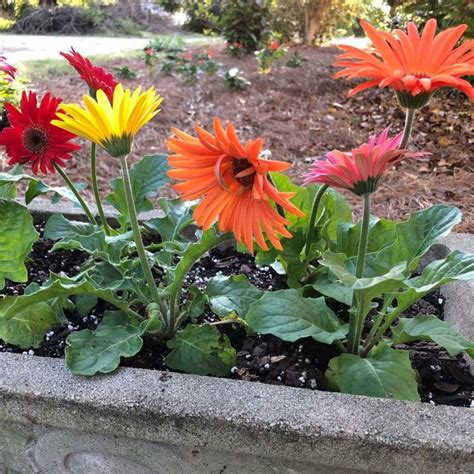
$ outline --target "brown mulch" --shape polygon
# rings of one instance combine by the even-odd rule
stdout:
[[[346,98],[350,85],[344,81],[331,79],[334,70],[331,65],[337,50],[333,48],[308,49],[298,47],[298,53],[307,60],[301,68],[292,69],[284,66],[284,60],[267,75],[258,75],[255,57],[234,58],[219,50],[215,59],[226,68],[238,67],[252,84],[246,92],[227,91],[219,75],[209,76],[204,74],[195,82],[189,85],[181,75],[167,76],[156,67],[152,80],[147,77],[144,61],[140,59],[114,60],[102,65],[108,68],[126,65],[140,74],[137,79],[123,81],[127,87],[154,85],[165,99],[161,114],[141,132],[135,142],[134,160],[141,155],[165,152],[164,141],[173,126],[189,131],[195,123],[209,128],[214,115],[233,121],[241,137],[247,139],[261,136],[275,158],[291,162],[290,175],[299,182],[313,159],[334,148],[345,150],[364,142],[370,134],[380,131],[389,124],[394,133],[402,129],[404,118],[391,91],[368,90],[351,99]],[[441,92],[417,115],[411,147],[432,152],[431,156],[404,162],[388,172],[373,200],[373,210],[377,215],[392,218],[404,218],[408,213],[439,203],[456,204],[463,212],[463,223],[456,227],[457,232],[474,232],[474,196],[472,185],[474,166],[474,134],[472,105],[466,97],[456,92]],[[85,90],[79,78],[72,72],[67,75],[38,80],[31,86],[42,92],[48,90],[63,97],[65,101],[77,101]],[[99,167],[101,188],[108,189],[110,178],[118,175],[119,163],[102,153]],[[88,154],[86,147],[68,167],[69,174],[77,181],[87,181]],[[354,204],[359,201],[352,196],[348,196]]]

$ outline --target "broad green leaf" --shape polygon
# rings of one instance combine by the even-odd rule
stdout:
[[[353,294],[353,290],[349,288],[339,281],[330,273],[326,272],[320,274],[316,279],[311,285],[314,289],[324,296],[331,298],[335,300],[348,306],[352,306]]]
[[[419,401],[419,396],[417,386],[416,372],[411,366],[408,351],[391,349],[386,343],[379,343],[365,358],[352,354],[344,353],[330,360],[326,375],[330,384],[343,393],[402,400]]]
[[[119,308],[126,308],[128,305],[114,296],[113,292],[109,289],[104,289],[98,288],[90,281],[84,280],[78,281],[65,277],[60,277],[53,274],[45,285],[33,293],[20,296],[7,296],[0,300],[0,336],[7,342],[11,342],[8,338],[10,321],[20,314],[24,318],[29,317],[35,319],[37,305],[43,303],[49,304],[59,298],[66,298],[75,295],[82,295],[87,294],[96,296],[114,305]],[[41,324],[41,330],[45,331],[46,324]],[[50,321],[47,317],[43,321]],[[35,327],[32,322],[31,327]]]
[[[74,374],[91,376],[97,373],[108,373],[114,371],[118,366],[122,357],[130,357],[136,354],[141,350],[143,343],[141,336],[143,331],[143,325],[126,314],[120,311],[107,311],[102,320],[95,331],[87,329],[72,333],[67,340],[67,346],[65,350],[65,358],[67,366]]]
[[[396,239],[396,228],[397,222],[384,219],[379,219],[371,216],[369,227],[369,232],[367,252],[369,254],[378,252],[385,247],[393,244]],[[359,221],[356,225],[348,222],[340,222],[337,227],[337,240],[330,245],[331,250],[337,253],[344,253],[348,258],[357,256],[360,234],[361,222]]]
[[[209,282],[205,291],[210,307],[215,314],[221,317],[226,317],[230,312],[235,312],[241,317],[245,317],[251,304],[257,300],[263,295],[263,291],[259,290],[250,283],[245,275],[235,275],[228,277],[220,275],[212,278]]]
[[[154,198],[159,188],[169,182],[167,172],[169,169],[166,155],[153,155],[143,157],[142,160],[132,166],[130,170],[130,175],[135,205],[138,213],[152,210],[153,206],[149,198]],[[128,214],[122,178],[112,180],[111,185],[113,192],[106,197],[107,202],[113,205],[119,212],[119,221],[123,229],[126,226]]]
[[[42,342],[46,333],[57,323],[56,313],[52,307],[46,303],[39,303],[30,306],[22,311],[16,312],[11,318],[3,320],[0,316],[0,338],[9,343],[17,346],[23,349],[34,348],[38,347]]]
[[[354,269],[347,266],[348,260],[344,254],[330,252],[326,251],[320,261],[321,265],[327,267],[344,285],[353,290],[363,290],[372,289],[371,293],[379,294],[396,289],[403,285],[403,282],[406,278],[406,263],[400,263],[391,268],[384,274],[379,276],[359,278],[356,278]]]
[[[44,233],[44,238],[56,241],[68,237],[73,237],[77,235],[90,235],[94,233],[95,227],[90,223],[68,220],[61,214],[53,214],[48,220],[45,226]]]
[[[326,306],[324,297],[316,298],[304,298],[299,291],[292,289],[265,293],[261,298],[251,305],[245,320],[252,330],[259,333],[274,335],[286,341],[292,342],[305,337],[311,337],[322,343],[331,344],[336,340],[342,340],[348,332],[348,324],[341,325],[338,319],[331,309]]]
[[[453,227],[461,221],[461,212],[456,207],[444,205],[437,205],[428,209],[411,214],[409,220],[404,222],[399,223],[396,227],[397,239],[393,244],[385,248],[376,255],[374,263],[382,268],[387,269],[401,262],[408,262],[409,269],[413,270],[417,265],[420,257],[429,250],[434,243],[448,234]]]
[[[407,307],[420,298],[441,286],[450,282],[458,280],[468,280],[474,278],[474,254],[466,254],[459,251],[453,252],[444,259],[434,261],[427,265],[420,276],[411,278],[405,281],[405,285],[409,288],[405,291],[401,292],[395,294],[399,306]]]
[[[165,214],[165,216],[151,219],[144,223],[146,227],[157,231],[160,235],[163,242],[167,241],[171,242],[182,238],[181,232],[192,222],[192,211],[191,207],[188,203],[184,203],[180,198],[169,200],[163,198],[158,199],[158,204]]]
[[[8,182],[4,183],[0,183],[0,198],[13,199],[17,196],[17,187],[16,182]],[[23,174],[23,167],[20,165],[15,165],[9,172],[9,174],[14,176]]]
[[[26,207],[11,199],[0,199],[0,289],[4,288],[6,279],[16,282],[26,282],[28,278],[27,269],[24,262],[31,251],[33,243],[38,239],[38,235],[33,224],[33,220]]]
[[[230,369],[235,365],[235,349],[233,349],[227,337],[220,334],[216,328],[209,325],[204,325],[200,326],[196,325],[188,324],[185,329],[181,332],[172,340],[168,341],[168,347],[173,350],[165,357],[166,364],[173,369],[199,375],[206,375],[225,376],[230,373]]]
[[[439,320],[436,316],[430,315],[420,315],[413,318],[400,318],[398,325],[392,328],[392,344],[399,344],[414,341],[431,341],[445,348],[449,354],[454,357],[464,351],[474,358],[474,342],[469,341],[456,331],[449,323]]]
[[[58,187],[50,186],[35,177],[22,173],[20,169],[16,169],[6,173],[0,173],[0,186],[10,185],[10,186],[21,181],[28,181],[29,185],[25,195],[25,201],[27,205],[35,198],[43,194],[49,193],[53,193],[53,202],[56,202],[63,197],[68,199],[79,205],[79,203],[73,193],[66,187]],[[87,187],[83,184],[76,184],[79,190]]]

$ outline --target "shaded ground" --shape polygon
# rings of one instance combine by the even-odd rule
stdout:
[[[350,87],[346,82],[330,79],[334,71],[330,65],[338,51],[333,48],[299,49],[299,54],[307,59],[302,68],[292,69],[284,66],[284,61],[268,75],[258,75],[256,60],[251,56],[236,60],[220,50],[215,59],[226,67],[239,67],[252,84],[248,90],[243,92],[227,91],[219,75],[211,76],[204,75],[191,85],[180,75],[167,76],[156,68],[152,80],[147,77],[144,63],[142,59],[113,60],[104,65],[109,68],[126,65],[138,72],[138,78],[122,81],[129,87],[154,85],[165,98],[162,112],[136,139],[135,155],[165,152],[164,141],[173,126],[189,131],[196,122],[208,128],[214,115],[233,121],[241,137],[245,139],[261,136],[276,159],[282,159],[292,163],[290,174],[299,182],[313,158],[334,148],[347,149],[365,141],[369,135],[390,125],[394,132],[402,130],[404,117],[390,91],[368,91],[348,100],[346,94]],[[432,156],[405,162],[388,172],[382,185],[374,197],[374,211],[377,215],[402,219],[409,212],[438,203],[447,203],[459,206],[464,214],[464,222],[455,229],[460,232],[474,232],[474,194],[472,190],[474,141],[473,114],[472,105],[463,95],[451,92],[441,94],[433,99],[429,108],[424,108],[415,119],[413,147],[430,151]],[[68,75],[39,79],[31,86],[41,91],[49,90],[69,101],[78,100],[85,89],[78,77],[72,72]],[[101,187],[107,189],[109,177],[117,175],[119,167],[117,162],[103,154],[100,161]],[[69,167],[68,171],[75,180],[84,181],[88,162],[87,147]]]

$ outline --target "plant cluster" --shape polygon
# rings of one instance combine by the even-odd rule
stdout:
[[[281,46],[277,40],[273,40],[267,45],[265,45],[260,49],[255,52],[255,55],[259,65],[259,72],[262,74],[268,74],[271,70],[273,64],[280,59],[284,57],[287,51],[284,47]]]
[[[233,125],[215,117],[211,131],[196,125],[191,133],[174,128],[165,145],[171,154],[146,156],[130,168],[128,160],[136,134],[158,114],[162,99],[154,89],[128,91],[110,75],[74,52],[65,55],[90,88],[82,104],[64,104],[49,93],[39,100],[35,93],[24,93],[19,108],[7,104],[11,126],[0,133],[0,145],[4,146],[13,170],[0,176],[1,255],[9,255],[0,261],[0,287],[8,280],[27,282],[25,260],[38,236],[26,207],[14,200],[16,182],[28,180],[27,201],[50,190],[81,204],[90,222],[75,222],[57,213],[47,221],[44,237],[55,241],[54,249],[79,249],[89,257],[75,275],[51,274],[43,285],[30,284],[21,296],[5,296],[0,302],[0,338],[22,348],[37,347],[50,328],[63,322],[70,308],[84,316],[102,300],[115,309],[106,311],[97,329],[72,332],[67,340],[66,365],[75,373],[85,375],[114,371],[122,358],[138,354],[146,337],[168,345],[167,366],[174,369],[197,374],[228,375],[235,362],[235,350],[218,326],[226,324],[240,325],[252,333],[271,334],[291,343],[307,337],[340,350],[329,362],[326,375],[332,389],[352,394],[418,401],[417,375],[402,344],[415,340],[434,341],[454,357],[466,350],[473,357],[474,345],[433,315],[402,316],[406,309],[424,295],[449,282],[474,278],[474,255],[456,251],[416,272],[421,257],[461,219],[461,212],[453,206],[438,205],[412,214],[407,220],[399,222],[372,216],[370,204],[386,169],[396,163],[428,154],[407,149],[415,114],[440,87],[456,88],[474,100],[474,88],[461,77],[474,73],[472,41],[455,46],[466,28],[462,25],[436,35],[436,21],[428,21],[421,36],[413,23],[389,35],[362,21],[362,27],[375,46],[375,55],[347,45],[334,66],[342,68],[335,76],[366,79],[350,92],[350,96],[370,87],[392,87],[407,117],[403,132],[393,135],[387,128],[351,151],[332,150],[325,159],[315,161],[306,175],[304,187],[294,184],[283,173],[291,164],[273,159],[260,138],[242,141]],[[279,269],[289,288],[266,292],[253,286],[244,275],[213,276],[205,288],[183,286],[192,267],[213,248],[227,241],[234,242],[238,249],[255,255],[257,262]],[[68,163],[79,147],[73,141],[77,135],[91,142],[91,178],[98,213],[96,217],[66,173]],[[112,181],[112,192],[104,199],[117,210],[113,224],[106,220],[97,181],[96,150],[98,145],[121,164],[121,175]],[[180,199],[157,199],[162,215],[139,222],[138,213],[150,210],[157,191],[171,179]],[[360,197],[363,207],[362,221],[353,223],[351,207],[336,189],[345,189]],[[60,173],[69,190],[49,188],[35,176],[39,173]],[[202,318],[207,304],[217,318],[212,323]],[[346,310],[337,314],[330,307],[338,301]],[[33,177],[25,173],[21,167],[31,167]],[[144,233],[152,237],[144,243]]]
[[[223,78],[225,86],[230,90],[235,91],[242,91],[247,89],[251,84],[243,75],[242,71],[235,67],[230,69],[223,74]]]
[[[0,130],[7,124],[3,106],[7,103],[17,104],[20,94],[20,88],[16,79],[16,68],[9,64],[4,56],[0,56]]]

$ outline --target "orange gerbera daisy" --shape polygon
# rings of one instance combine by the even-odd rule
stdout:
[[[421,36],[414,23],[409,21],[406,32],[396,29],[393,35],[376,29],[363,19],[360,23],[367,35],[371,39],[376,50],[376,54],[371,54],[358,48],[346,45],[338,46],[347,53],[338,56],[338,61],[333,64],[344,69],[336,73],[334,77],[361,78],[369,79],[350,91],[349,96],[374,86],[385,87],[390,86],[396,91],[401,105],[407,108],[416,108],[426,105],[431,94],[436,90],[444,87],[455,88],[465,93],[470,99],[474,101],[474,87],[460,77],[474,75],[474,40],[469,40],[454,48],[467,28],[464,24],[446,30],[435,36],[437,24],[435,19],[428,20]]]
[[[175,153],[167,159],[172,169],[167,173],[171,178],[182,181],[173,187],[186,200],[202,199],[194,212],[194,217],[197,224],[205,230],[211,227],[217,219],[220,232],[233,232],[238,243],[243,243],[253,254],[255,240],[262,249],[269,250],[263,233],[277,249],[281,250],[280,237],[293,237],[285,227],[290,222],[276,211],[275,203],[298,217],[305,214],[290,202],[295,193],[279,192],[269,180],[268,172],[278,172],[286,169],[291,165],[280,161],[264,159],[260,156],[263,142],[260,138],[241,144],[231,123],[224,129],[220,120],[216,117],[213,122],[214,135],[196,125],[197,138],[177,129],[172,130],[177,138],[170,138],[166,143],[168,149]]]

